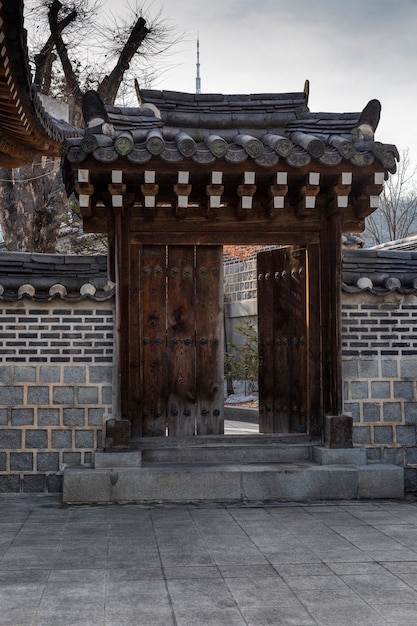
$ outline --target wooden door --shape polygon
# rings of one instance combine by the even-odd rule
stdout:
[[[144,246],[142,250],[140,278],[141,284],[140,331],[141,375],[138,409],[142,417],[142,436],[187,436],[224,433],[223,404],[223,373],[224,363],[223,320],[223,255],[222,246]],[[138,341],[138,337],[132,337],[133,342]]]
[[[304,433],[308,431],[309,409],[309,366],[308,349],[309,343],[307,293],[307,254],[305,249],[294,250],[291,246],[258,254],[258,299],[259,365],[259,386],[260,432],[271,433]]]
[[[149,247],[142,247],[140,258],[140,293],[139,298],[140,308],[139,323],[141,328],[137,335],[131,334],[130,349],[134,351],[135,347],[139,342],[139,358],[141,374],[140,379],[140,388],[137,393],[138,399],[137,410],[139,414],[139,434],[146,436],[164,436],[166,432],[166,271],[166,246],[159,246]]]

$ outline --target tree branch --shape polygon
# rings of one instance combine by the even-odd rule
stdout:
[[[59,0],[53,0],[48,12],[48,19],[52,38],[62,65],[69,92],[77,106],[81,106],[82,94],[79,83],[69,58],[67,48],[62,38],[59,26],[59,12],[63,5]]]
[[[113,104],[115,99],[124,75],[129,66],[132,59],[150,32],[146,26],[146,22],[143,17],[139,17],[131,31],[129,37],[120,54],[115,66],[109,75],[106,75],[99,85],[97,90],[105,104]]]
[[[52,69],[53,62],[56,60],[56,55],[53,54],[53,50],[55,43],[53,36],[51,34],[48,39],[38,54],[34,55],[35,71],[34,82],[43,94],[48,95],[50,90]],[[77,18],[77,14],[76,10],[74,10],[57,23],[57,28],[60,33]]]

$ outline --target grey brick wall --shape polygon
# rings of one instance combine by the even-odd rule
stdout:
[[[391,295],[382,298],[363,294],[358,295],[344,294],[342,309],[342,347],[344,391],[344,409],[354,417],[354,443],[366,447],[370,459],[394,463],[405,467],[406,486],[414,490],[417,483],[417,441],[416,436],[417,414],[417,298],[412,295],[405,296]]]
[[[101,447],[103,422],[112,412],[113,336],[113,304],[88,301],[79,303],[55,302],[35,305],[29,301],[0,304],[0,492],[53,492],[62,490],[62,469],[68,465],[91,465],[95,450]],[[417,300],[415,296],[398,295],[383,296],[343,294],[342,342],[343,348],[344,409],[353,415],[355,444],[366,447],[369,459],[391,462],[405,467],[407,486],[417,488]],[[242,313],[253,316],[256,312],[256,279],[255,266],[249,268],[240,260],[225,265],[226,295],[233,319]]]
[[[112,412],[113,338],[113,303],[100,303],[86,300],[80,303],[56,302],[35,305],[29,301],[0,304],[0,492],[54,492],[62,490],[62,471],[66,465],[91,465],[94,451],[102,445],[103,422]]]

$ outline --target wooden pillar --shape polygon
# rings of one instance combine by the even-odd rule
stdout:
[[[130,233],[130,207],[134,199],[132,195],[126,193],[126,187],[122,181],[122,172],[116,169],[112,174],[112,182],[109,186],[108,204],[111,208],[113,218],[111,228],[113,244],[114,266],[114,274],[116,286],[115,319],[115,352],[116,358],[113,383],[113,409],[116,420],[128,420],[132,422],[131,408],[132,404],[130,389],[139,388],[136,379],[138,369],[133,366],[137,363],[137,358],[131,354],[131,332],[137,332],[138,325],[131,317],[131,311],[135,308],[130,306],[130,302],[134,296],[138,294],[139,288],[136,274],[132,269],[136,264],[131,264]]]
[[[327,203],[322,212],[322,225],[320,247],[322,282],[321,287],[322,321],[323,390],[323,406],[325,414],[336,415],[341,415],[342,411],[341,345],[341,293],[342,271],[341,240],[342,235],[341,228],[341,213],[336,198],[327,196]]]
[[[321,251],[322,285],[321,293],[322,315],[323,392],[324,424],[324,441],[326,446],[332,448],[345,448],[352,447],[352,418],[342,414],[343,404],[341,345],[341,289],[342,281],[341,210],[346,203],[335,190],[331,196],[327,196],[326,206],[322,212]]]
[[[316,243],[307,246],[308,261],[307,265],[308,271],[308,279],[307,296],[308,300],[307,311],[308,318],[307,322],[308,332],[308,384],[309,406],[309,418],[308,431],[310,435],[321,435],[323,427],[323,410],[322,389],[323,379],[322,356],[322,343],[323,327],[321,313],[321,280],[320,245]]]

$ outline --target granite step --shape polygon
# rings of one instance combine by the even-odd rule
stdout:
[[[188,464],[216,464],[287,463],[312,460],[312,439],[305,436],[287,436],[283,437],[259,435],[251,436],[220,436],[212,436],[183,438],[172,441],[172,438],[164,438],[163,442],[142,440],[135,443],[142,451],[142,465],[151,465],[155,463]]]
[[[321,500],[396,498],[404,498],[404,472],[402,468],[391,464],[335,464],[334,460],[328,465],[307,461],[272,463],[199,464],[193,463],[141,463],[140,454],[136,453],[136,460],[126,457],[129,453],[107,455],[112,466],[91,468],[67,468],[64,473],[63,501],[67,504],[145,503],[230,502],[240,503],[261,502],[305,502]]]

